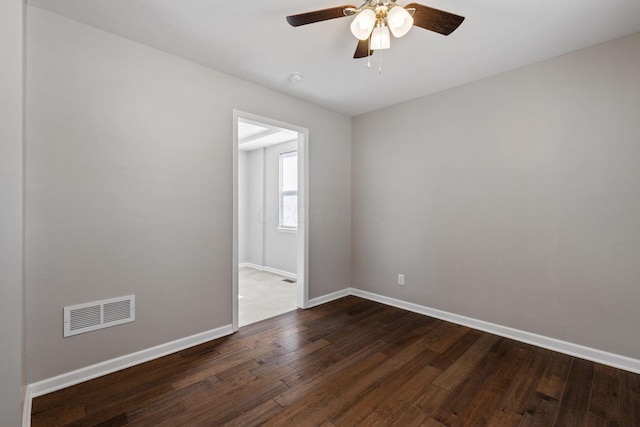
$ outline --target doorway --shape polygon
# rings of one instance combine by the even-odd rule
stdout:
[[[308,129],[239,111],[234,109],[233,136],[233,246],[232,285],[233,329],[298,308],[306,308],[308,304],[308,173]]]

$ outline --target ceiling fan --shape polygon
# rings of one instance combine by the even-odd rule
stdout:
[[[464,17],[416,3],[411,3],[403,7],[397,4],[395,0],[367,0],[359,7],[347,5],[303,13],[286,17],[287,22],[294,27],[342,17],[356,15],[350,26],[353,35],[359,39],[354,56],[354,58],[362,58],[370,56],[374,50],[388,49],[390,45],[390,33],[399,38],[403,36],[410,30],[413,25],[445,35],[452,33],[464,21]]]

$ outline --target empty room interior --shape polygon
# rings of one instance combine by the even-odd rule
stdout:
[[[238,204],[237,213],[238,235],[237,239],[238,255],[238,326],[243,326],[294,310],[298,307],[298,270],[298,222],[297,218],[298,178],[298,132],[240,117],[237,121],[237,194]]]
[[[194,0],[3,0],[0,11],[0,425],[13,426],[414,425],[447,426],[640,426],[640,1],[532,2],[425,0],[420,3],[372,0],[351,6],[325,0],[277,0],[266,2],[205,2]]]

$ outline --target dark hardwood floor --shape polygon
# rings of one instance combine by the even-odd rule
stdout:
[[[354,297],[348,297],[308,310],[299,310],[245,327],[233,335],[34,399],[32,417],[32,426],[215,426],[219,425],[322,426],[534,426],[640,426],[640,375],[608,367],[475,330]]]

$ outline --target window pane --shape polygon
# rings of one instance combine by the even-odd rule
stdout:
[[[282,186],[281,191],[297,191],[297,183],[298,179],[297,168],[297,153],[287,153],[282,155]]]
[[[284,195],[282,199],[282,226],[296,228],[298,223],[297,214],[297,195]]]

